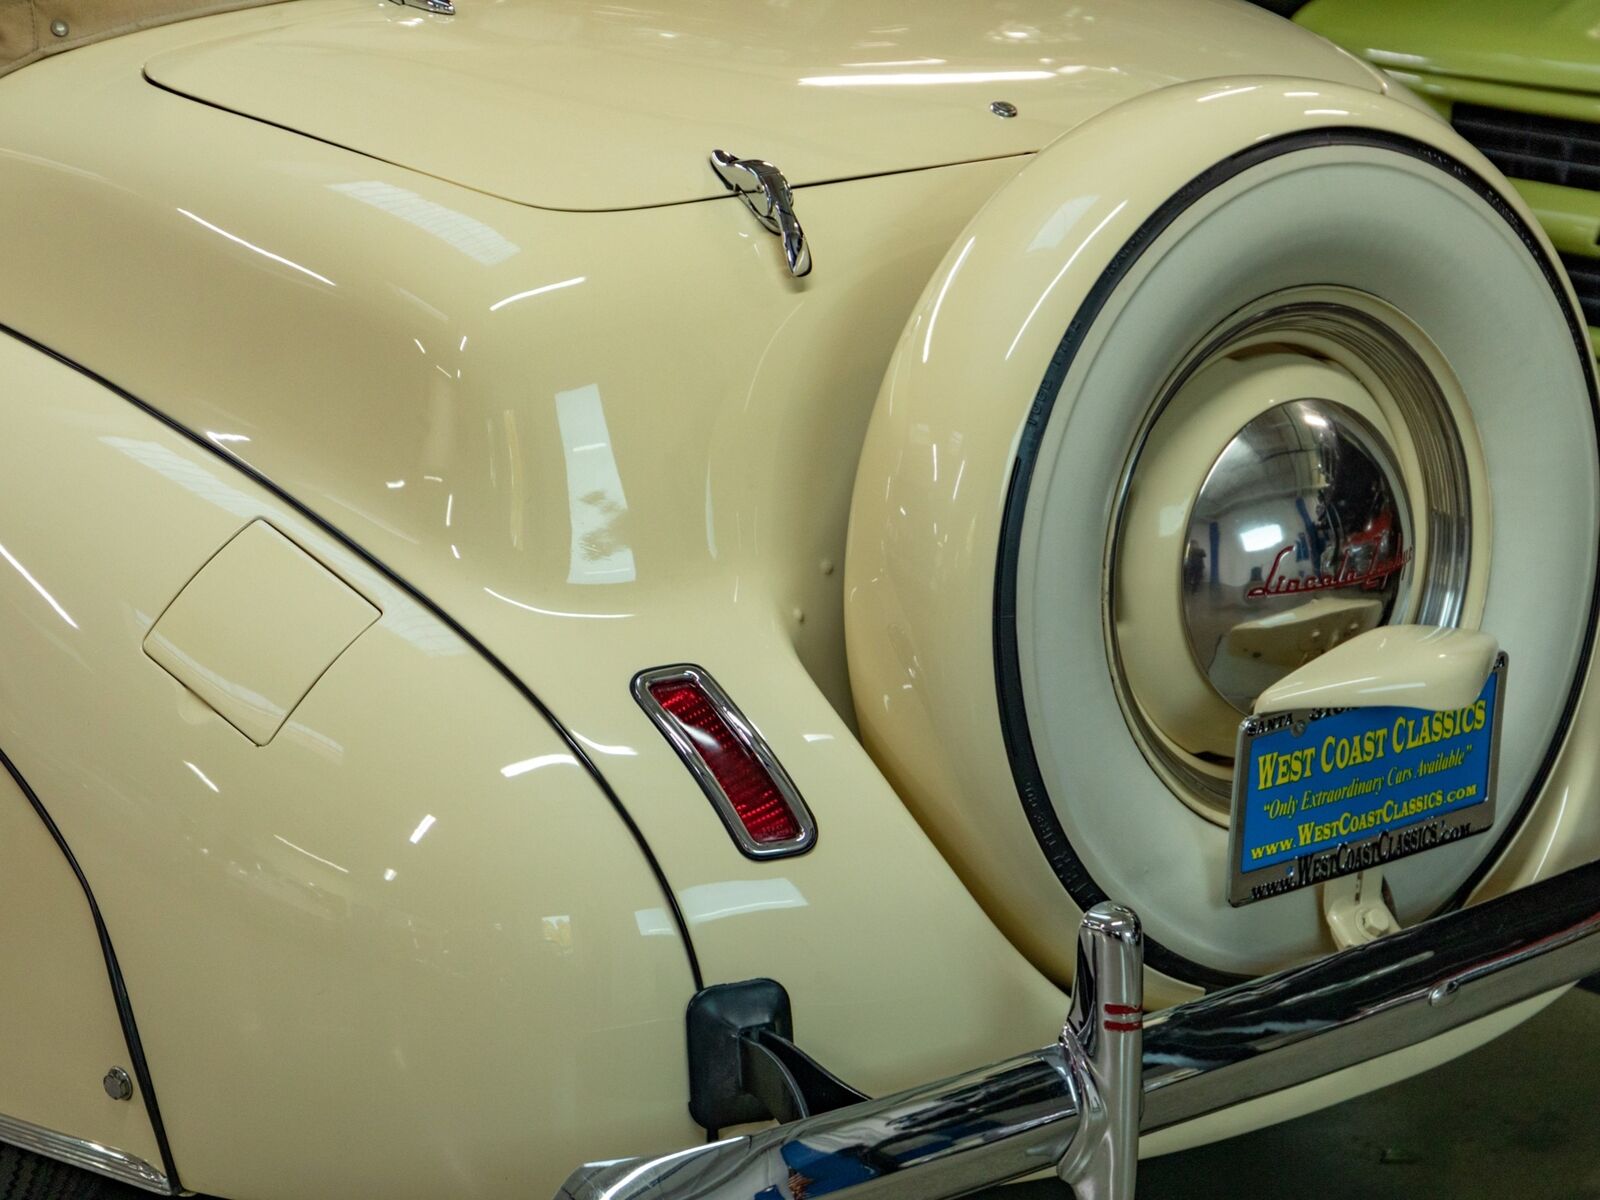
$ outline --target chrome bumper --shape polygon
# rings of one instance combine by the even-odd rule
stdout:
[[[1415,1044],[1600,970],[1600,863],[1594,863],[1462,912],[1159,1013],[1140,1026],[1138,1009],[1141,951],[1136,919],[1127,910],[1105,904],[1090,912],[1080,935],[1078,984],[1061,1040],[1040,1050],[928,1085],[747,1135],[666,1155],[583,1165],[568,1178],[556,1200],[779,1200],[847,1193],[926,1198],[952,1197],[1054,1167],[1088,1200],[1120,1200],[1132,1196],[1136,1138]]]

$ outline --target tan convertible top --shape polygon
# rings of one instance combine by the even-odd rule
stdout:
[[[0,0],[0,76],[48,55],[102,39],[188,18],[273,3],[281,0]]]

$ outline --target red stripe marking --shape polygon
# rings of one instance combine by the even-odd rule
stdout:
[[[1136,1031],[1142,1029],[1142,1021],[1122,1022],[1116,1022],[1108,1020],[1103,1023],[1103,1027],[1108,1031],[1121,1032],[1127,1032]]]
[[[1104,1013],[1111,1015],[1142,1015],[1143,1011],[1142,1007],[1108,1003],[1103,1005]]]

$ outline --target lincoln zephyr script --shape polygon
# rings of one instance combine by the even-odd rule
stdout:
[[[1356,587],[1372,590],[1377,588],[1390,576],[1402,570],[1410,561],[1412,556],[1409,550],[1386,560],[1380,560],[1360,571],[1349,563],[1352,556],[1348,550],[1335,573],[1309,576],[1286,576],[1279,573],[1283,559],[1295,550],[1293,543],[1278,552],[1262,582],[1248,588],[1245,594],[1247,599]]]
[[[1506,656],[1501,654],[1475,702],[1462,708],[1442,711],[1386,706],[1258,715],[1241,723],[1228,900],[1238,906],[1376,866],[1483,832],[1491,826]]]

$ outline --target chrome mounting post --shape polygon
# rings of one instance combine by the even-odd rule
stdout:
[[[1068,1018],[1060,1036],[1060,1047],[1082,1098],[1077,1132],[1057,1166],[1058,1176],[1072,1188],[1078,1200],[1134,1200],[1143,1098],[1143,937],[1137,916],[1124,906],[1104,901],[1087,911],[1080,926],[1075,977]]]

